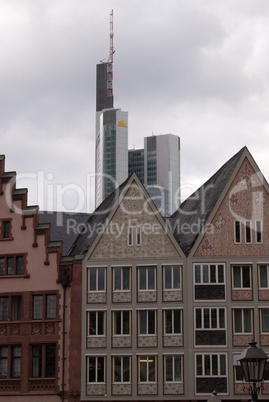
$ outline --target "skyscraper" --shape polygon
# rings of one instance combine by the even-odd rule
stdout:
[[[95,185],[95,206],[98,207],[103,200],[128,177],[128,112],[125,112],[118,108],[114,109],[113,82],[113,56],[114,52],[113,41],[113,9],[110,16],[110,53],[108,62],[98,64],[96,71],[96,142],[95,165],[96,176]]]
[[[166,134],[164,135],[152,136],[144,138],[144,149],[134,150],[130,150],[128,156],[129,174],[134,170],[142,182],[158,208],[163,215],[171,215],[177,208],[180,202],[180,138],[172,134]]]

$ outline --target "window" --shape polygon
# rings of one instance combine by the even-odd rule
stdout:
[[[261,308],[260,311],[260,318],[261,332],[264,333],[268,333],[269,331],[269,308]]]
[[[234,328],[234,333],[252,333],[253,331],[253,314],[252,309],[235,309],[233,310]]]
[[[11,304],[12,308],[11,315],[11,319],[12,321],[16,321],[21,320],[22,308],[22,297],[19,295],[13,295],[15,296],[11,296]]]
[[[131,289],[130,284],[130,267],[117,267],[113,268],[113,290],[116,291],[126,291]]]
[[[245,222],[245,242],[247,243],[251,243],[252,239],[251,238],[251,221],[247,220]]]
[[[258,220],[255,223],[255,229],[256,243],[262,243],[262,221]]]
[[[142,310],[138,312],[139,320],[139,335],[149,335],[156,334],[156,311],[154,310]]]
[[[32,345],[32,378],[55,378],[56,354],[56,346],[53,344],[42,345],[42,344]]]
[[[232,265],[233,283],[233,288],[251,288],[251,266],[249,265],[234,265],[233,267]]]
[[[19,346],[1,346],[0,349],[0,378],[4,379],[5,378],[20,378],[21,374],[21,347]]]
[[[114,335],[128,335],[130,334],[131,312],[129,311],[114,311],[113,314],[113,331]]]
[[[127,234],[128,239],[127,242],[129,246],[135,246],[133,245],[139,246],[141,245],[142,239],[142,234],[141,227],[139,226],[130,226],[128,229],[128,236]]]
[[[7,256],[3,257],[0,257],[0,276],[15,275],[23,275],[24,273],[24,257],[22,256]]]
[[[33,319],[35,320],[50,319],[55,319],[57,316],[57,298],[55,294],[48,294],[44,295],[42,294],[40,295],[33,295]]]
[[[11,348],[11,359],[12,357],[11,364],[11,377],[14,378],[20,378],[21,374],[21,347],[19,346],[15,346]]]
[[[6,321],[8,320],[9,308],[9,298],[7,297],[0,297],[0,321]]]
[[[239,221],[235,221],[235,243],[241,243],[241,222]]]
[[[224,329],[225,327],[225,308],[196,308],[195,311],[195,328],[198,329]]]
[[[15,295],[7,297],[9,296],[0,297],[0,321],[5,321],[9,320],[16,321],[21,320],[22,304],[22,297],[19,295]]]
[[[163,269],[163,273],[164,289],[167,290],[176,290],[181,289],[181,267],[179,266],[164,266]]]
[[[167,334],[181,334],[182,332],[182,310],[180,309],[177,309],[173,310],[164,310],[163,315],[164,313],[164,333]]]
[[[54,294],[50,294],[52,295],[46,295],[46,319],[55,319],[56,317],[56,295]]]
[[[260,288],[269,288],[269,264],[262,264],[264,265],[259,265],[258,270],[259,268],[259,282]]]
[[[89,312],[88,313],[88,335],[91,336],[101,336],[105,335],[105,322],[106,312],[102,311],[91,311]]]
[[[8,358],[8,347],[4,346],[1,346],[0,349],[0,378],[7,378],[7,374]]]
[[[139,287],[138,285],[139,290],[155,290],[156,288],[156,277],[155,279],[156,273],[156,267],[139,267],[138,270],[138,279]]]
[[[87,360],[88,361],[87,368],[87,382],[90,383],[104,383],[105,381],[105,357],[101,356],[97,356],[99,357],[88,357]]]
[[[194,269],[195,284],[220,284],[224,283],[224,265],[222,264],[195,264]]]
[[[157,357],[155,356],[140,356],[138,357],[139,377],[139,382],[156,382],[157,366]]]
[[[242,382],[243,380],[243,373],[241,365],[238,360],[241,356],[241,354],[233,354],[233,358],[234,376],[234,381],[237,382]]]
[[[122,382],[125,383],[129,383],[131,379],[131,357],[129,356],[113,356],[113,382],[116,383]]]
[[[88,291],[105,291],[105,283],[106,273],[106,269],[102,267],[98,268],[89,268],[88,271]]]
[[[183,365],[182,361],[183,357],[182,355],[166,355],[168,356],[164,356],[164,362],[165,378],[165,382],[181,382],[183,381],[183,377],[182,372]]]
[[[215,376],[217,377],[222,376],[226,376],[226,354],[197,354],[196,357],[196,373],[197,377],[202,377]]]
[[[4,220],[0,221],[0,230],[1,228],[0,235],[0,239],[10,239],[11,237],[11,221],[9,220]]]
[[[34,296],[33,297],[33,319],[39,319],[39,320],[43,318],[43,295],[36,295]]]

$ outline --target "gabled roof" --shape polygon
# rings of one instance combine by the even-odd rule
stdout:
[[[83,254],[88,251],[98,234],[97,230],[99,225],[104,224],[114,206],[118,199],[122,191],[125,187],[129,179],[129,176],[119,187],[108,196],[90,216],[85,223],[85,228],[84,232],[79,234],[77,238],[68,252],[67,255],[72,256],[79,255]]]
[[[68,252],[78,235],[80,230],[84,229],[84,226],[89,218],[90,214],[86,213],[71,213],[61,212],[39,211],[39,225],[50,225],[51,231],[51,241],[57,241],[61,240],[63,243],[63,256],[65,256]]]
[[[185,253],[188,254],[192,248],[202,229],[223,191],[229,179],[233,173],[242,155],[247,148],[244,147],[230,159],[207,181],[180,205],[178,209],[171,217],[166,219],[168,224],[172,230],[177,241]]]

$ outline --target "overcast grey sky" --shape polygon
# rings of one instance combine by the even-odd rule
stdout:
[[[93,182],[90,178],[94,171],[95,127],[95,78],[96,64],[109,56],[109,31],[110,11],[114,9],[114,88],[115,106],[129,112],[129,148],[142,147],[144,136],[172,133],[181,137],[181,179],[184,193],[189,193],[206,180],[224,163],[243,146],[247,146],[267,179],[269,173],[269,0],[143,0],[0,0],[0,110],[1,154],[6,154],[6,170],[16,170],[18,174],[18,187],[29,187],[29,203],[40,205],[41,209],[85,209],[88,200],[87,210],[94,209]]]

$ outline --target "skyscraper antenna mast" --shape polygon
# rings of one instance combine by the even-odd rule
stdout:
[[[113,8],[110,14],[110,46],[109,57],[107,63],[107,96],[113,96],[113,54],[115,53],[113,43],[113,39],[114,35],[113,30]]]
[[[110,44],[109,57],[107,62],[109,63],[113,63],[113,54],[115,53],[113,43],[114,34],[113,31],[113,8],[110,14]]]

